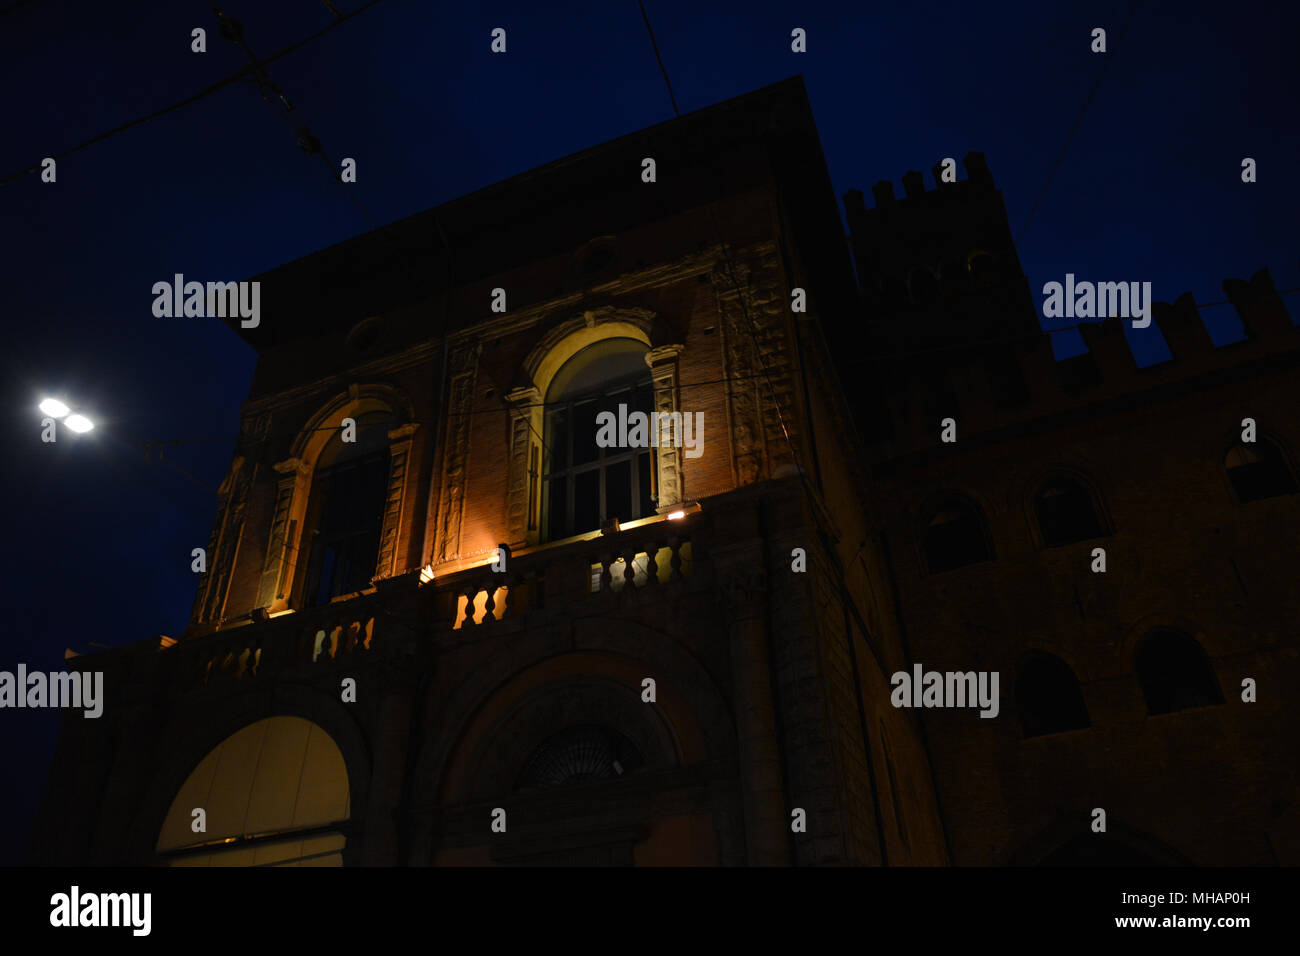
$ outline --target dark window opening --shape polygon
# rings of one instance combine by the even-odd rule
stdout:
[[[1208,655],[1197,641],[1181,633],[1170,631],[1158,631],[1145,639],[1136,653],[1137,674],[1150,715],[1164,714],[1186,709],[1224,704],[1224,699]]]
[[[351,593],[369,586],[376,570],[389,468],[389,453],[383,450],[324,469],[314,476],[307,539],[301,544],[309,553],[304,591],[304,605],[311,606],[325,604],[338,595]]]
[[[1057,479],[1045,486],[1036,499],[1036,513],[1045,547],[1055,547],[1102,536],[1104,531],[1089,493],[1079,482],[1068,479]]]
[[[1090,720],[1080,686],[1071,668],[1063,661],[1053,655],[1035,654],[1026,660],[1022,666],[1015,685],[1015,698],[1024,736],[1031,737],[1089,728]]]
[[[1272,442],[1261,440],[1254,443],[1240,443],[1226,455],[1225,466],[1234,490],[1240,502],[1245,503],[1298,492],[1297,483],[1281,452]]]
[[[969,499],[953,498],[943,504],[933,515],[924,535],[924,549],[929,572],[935,574],[989,560],[992,556],[978,508]]]

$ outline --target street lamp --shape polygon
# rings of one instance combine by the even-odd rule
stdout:
[[[76,433],[84,433],[93,429],[94,425],[86,416],[78,413],[69,414],[70,410],[69,406],[60,400],[53,398],[46,398],[40,402],[38,407],[42,413],[56,419],[62,418],[66,416],[65,423],[69,429]]]

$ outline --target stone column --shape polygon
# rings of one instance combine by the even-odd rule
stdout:
[[[291,570],[298,566],[294,549],[300,545],[301,515],[304,511],[310,483],[311,469],[301,459],[292,458],[272,465],[279,476],[272,526],[259,590],[257,606],[272,611],[282,610],[288,606],[292,582]]]
[[[534,385],[513,389],[504,397],[510,411],[510,445],[508,467],[507,510],[507,543],[513,548],[525,547],[536,537],[541,491],[541,447],[533,432],[534,407],[542,400],[540,392]]]
[[[681,463],[684,456],[680,445],[683,414],[680,410],[678,390],[678,357],[684,346],[679,343],[652,348],[644,358],[651,370],[654,392],[654,411],[659,414],[661,424],[677,413],[676,424],[672,429],[661,428],[656,456],[658,497],[656,512],[663,514],[677,507],[685,498]],[[666,441],[671,437],[672,443]]]
[[[237,455],[233,460],[229,473],[219,489],[220,501],[217,518],[210,536],[207,551],[208,570],[201,578],[192,614],[193,624],[220,621],[234,560],[242,534],[243,518],[256,465],[247,464],[243,457]]]
[[[715,569],[726,608],[729,636],[734,706],[739,750],[740,782],[743,798],[746,854],[748,865],[790,865],[788,826],[770,672],[767,629],[766,574],[761,546],[755,542],[714,549]]]
[[[414,434],[418,428],[418,423],[413,422],[388,431],[390,458],[389,475],[375,578],[388,578],[397,573],[395,562],[400,533],[408,464]]]

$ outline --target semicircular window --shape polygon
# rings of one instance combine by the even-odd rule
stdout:
[[[602,725],[581,725],[566,729],[543,742],[528,760],[520,774],[515,787],[516,791],[550,790],[614,780],[644,768],[644,759],[634,744],[620,733]]]
[[[935,574],[988,560],[992,558],[979,509],[971,500],[958,496],[950,496],[934,513],[924,534],[923,545],[929,572]]]
[[[1225,459],[1225,466],[1234,490],[1239,500],[1244,503],[1297,492],[1297,483],[1279,449],[1270,440],[1262,439],[1252,444],[1238,444],[1229,451]]]

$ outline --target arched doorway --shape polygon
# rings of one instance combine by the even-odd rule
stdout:
[[[226,739],[204,757],[185,780],[172,802],[154,847],[161,863],[173,866],[341,866],[345,837],[342,830],[352,811],[346,766],[336,742],[316,724],[298,717],[276,716],[251,723]]]

